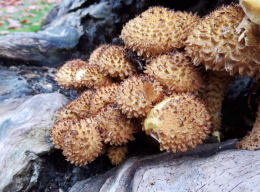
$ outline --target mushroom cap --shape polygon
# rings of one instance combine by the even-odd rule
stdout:
[[[71,102],[67,105],[64,107],[69,110],[75,114],[80,118],[83,118],[89,116],[90,108],[90,102],[92,98],[92,97],[95,93],[95,91],[90,89],[85,91],[79,96],[79,97]]]
[[[237,144],[237,148],[248,150],[255,150],[260,149],[260,126],[259,124],[257,129],[254,129],[250,132]],[[259,121],[258,123],[260,123]]]
[[[180,52],[175,52],[175,53],[160,55],[156,57],[151,59],[151,60],[145,67],[145,73],[156,80],[162,85],[166,88],[167,92],[172,93],[173,91],[178,92],[196,92],[204,86],[203,78],[199,71],[193,66],[191,62],[187,56]]]
[[[239,1],[241,6],[248,17],[253,23],[260,25],[260,1],[258,0],[241,0]]]
[[[75,60],[68,61],[57,71],[55,80],[61,87],[68,88],[73,88],[74,86],[74,81],[75,75],[78,69],[83,66],[87,65],[87,63],[86,62],[79,59],[75,59]]]
[[[192,60],[195,65],[204,64],[206,70],[209,69],[216,71],[226,71],[233,75],[238,72],[241,76],[248,75],[251,77],[255,74],[258,76],[260,75],[260,58],[259,53],[260,49],[257,47],[252,47],[246,46],[244,41],[239,39],[241,35],[237,32],[237,28],[244,17],[244,13],[240,6],[235,4],[228,6],[224,6],[216,10],[201,20],[201,21],[198,25],[194,27],[186,42],[186,47],[185,49],[187,53],[192,59]]]
[[[128,118],[137,117],[145,117],[155,103],[162,99],[163,95],[163,89],[161,85],[155,80],[145,75],[134,75],[123,81],[118,88],[116,95],[116,102],[118,106],[122,111],[123,113],[127,115]]]
[[[100,58],[104,51],[105,50],[110,46],[108,45],[101,45],[93,51],[90,56],[89,60],[89,64],[92,65],[98,65],[98,64],[100,60]]]
[[[117,83],[113,83],[113,84],[105,86],[103,86],[97,89],[98,90],[94,93],[90,103],[90,112],[92,116],[95,116],[99,111],[100,110],[107,104],[114,104],[115,102],[115,98],[116,92],[118,88],[119,84]]]
[[[104,143],[112,145],[116,145],[116,146],[125,144],[129,141],[135,140],[134,139],[133,135],[136,131],[133,124],[130,119],[127,119],[116,106],[117,105],[110,104],[108,105],[107,105],[100,111],[96,117],[96,119],[98,123],[98,129],[100,130]]]
[[[127,48],[137,52],[138,56],[143,56],[145,57],[154,56],[158,54],[168,52],[184,46],[184,41],[187,37],[189,32],[192,27],[199,19],[196,15],[189,13],[177,11],[176,12],[162,7],[152,7],[147,10],[137,17],[129,21],[123,28],[120,36],[123,40]]]
[[[174,94],[170,97],[165,99],[156,105],[149,113],[146,118],[144,122],[144,129],[148,135],[149,134],[154,137],[159,141],[161,150],[172,151],[174,152],[179,151],[183,152],[187,151],[189,147],[194,148],[197,144],[201,143],[203,139],[205,139],[210,130],[211,124],[210,120],[210,116],[204,103],[198,98],[194,95],[190,93],[183,93],[181,94]]]
[[[59,149],[63,149],[64,145],[64,138],[67,132],[73,123],[73,120],[71,119],[62,119],[64,120],[57,121],[54,125],[51,131],[50,132],[51,140],[55,146],[55,148]]]
[[[98,65],[92,65],[89,64],[82,66],[76,71],[74,81],[74,86],[78,88],[84,87],[91,88],[98,88],[102,86],[107,85],[112,83],[112,80],[108,77],[102,73],[100,71]]]
[[[123,79],[126,77],[131,75],[136,72],[136,70],[134,66],[127,58],[127,53],[125,49],[121,46],[114,45],[110,45],[105,48],[102,55],[100,56],[98,64],[99,67],[101,72],[107,74],[112,77],[117,78]]]
[[[96,128],[97,124],[95,120],[91,118],[85,118],[87,119],[83,119],[76,121],[70,121],[69,128],[66,133],[63,139],[64,139],[64,146],[62,147],[63,151],[63,155],[67,158],[66,159],[77,166],[81,166],[91,162],[95,160],[102,152],[103,145],[101,136]]]
[[[125,158],[127,151],[128,151],[127,146],[118,146],[120,147],[110,146],[107,152],[108,159],[109,158],[112,165],[119,165]]]

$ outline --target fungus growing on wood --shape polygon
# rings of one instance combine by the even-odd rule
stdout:
[[[90,103],[90,109],[89,109],[92,116],[95,116],[99,111],[100,110],[107,104],[114,104],[115,102],[115,97],[119,84],[117,83],[113,83],[113,84],[101,87],[94,93]]]
[[[102,54],[99,58],[99,62],[97,64],[99,67],[101,72],[106,74],[110,76],[111,77],[123,79],[135,73],[136,71],[134,66],[127,58],[127,53],[125,49],[123,47],[114,45],[110,45],[104,49]]]
[[[161,85],[155,80],[147,76],[143,75],[134,75],[123,81],[118,88],[116,95],[116,102],[119,108],[125,114],[130,118],[135,117],[145,117],[155,103],[162,99],[163,95],[163,89]]]
[[[75,75],[78,69],[83,66],[86,65],[87,65],[87,63],[79,59],[75,59],[67,62],[57,71],[55,80],[61,87],[68,88],[72,88],[74,87],[74,83]]]
[[[163,150],[176,152],[179,151],[184,152],[188,150],[188,148],[193,148],[204,140],[209,133],[211,127],[210,116],[206,106],[201,100],[194,95],[189,93],[184,93],[180,94],[174,94],[170,97],[165,99],[156,105],[154,107],[149,113],[144,121],[144,129],[146,133],[156,138],[160,144],[160,149]]]
[[[184,46],[184,42],[193,26],[199,19],[196,15],[189,13],[177,11],[173,11],[166,8],[160,7],[152,7],[141,14],[135,18],[126,23],[121,32],[120,36],[123,40],[127,48],[137,52],[138,56],[148,57],[157,55],[163,53],[172,51],[176,49]]]
[[[243,76],[248,75],[252,77],[253,75],[260,76],[260,67],[259,46],[252,47],[245,44],[245,41],[241,41],[241,35],[237,31],[238,26],[242,21],[245,14],[242,9],[239,5],[232,5],[228,6],[224,6],[216,10],[201,20],[199,24],[195,26],[188,38],[186,42],[186,50],[187,54],[191,57],[194,64],[199,66],[201,63],[205,66],[206,70],[210,69],[214,71],[226,71],[232,75],[238,73]]]
[[[168,93],[177,92],[196,92],[204,86],[202,75],[192,64],[187,56],[180,52],[176,52],[169,54],[163,54],[151,59],[146,65],[144,73],[145,73],[159,82],[166,89]]]
[[[87,119],[82,119],[78,121],[70,121],[69,127],[63,128],[67,129],[65,136],[61,139],[63,139],[63,144],[62,148],[63,150],[63,154],[66,158],[69,161],[74,164],[78,166],[86,165],[86,164],[95,160],[102,152],[103,146],[102,139],[97,129],[97,125],[96,121],[91,118],[85,118]]]
[[[130,119],[127,119],[116,106],[116,105],[111,104],[106,106],[100,111],[96,117],[96,120],[98,124],[98,128],[100,131],[104,143],[112,145],[116,145],[116,146],[125,144],[129,141],[135,140],[134,139],[133,134],[135,133],[135,129],[133,124]]]

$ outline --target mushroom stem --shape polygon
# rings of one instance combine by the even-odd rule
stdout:
[[[237,148],[243,149],[252,150],[260,149],[260,98],[259,96],[258,103],[258,109],[257,111],[255,123],[254,123],[252,131],[246,136],[237,144]]]
[[[228,87],[231,77],[225,72],[216,72],[211,71],[207,73],[206,82],[207,84],[204,90],[203,89],[201,95],[207,105],[208,109],[208,110],[211,115],[212,127],[212,133],[221,129],[221,125],[222,117],[221,119],[222,113],[221,115],[222,106],[222,102],[224,98],[225,93]]]

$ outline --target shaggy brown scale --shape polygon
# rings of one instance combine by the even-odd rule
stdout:
[[[69,161],[74,164],[78,166],[86,165],[86,164],[95,160],[102,152],[103,147],[102,140],[102,139],[97,129],[97,125],[96,121],[91,118],[85,118],[87,119],[83,119],[76,121],[72,121],[71,125],[70,126],[63,139],[64,144],[62,148],[63,150],[63,154],[67,159]]]
[[[65,107],[63,110],[68,110],[72,113],[77,115],[80,118],[88,117],[89,116],[90,108],[90,102],[92,98],[92,95],[96,93],[95,92],[94,90],[87,90],[81,94],[77,99],[71,102],[67,105]]]
[[[101,45],[93,51],[90,56],[89,60],[89,64],[92,65],[98,65],[98,64],[100,60],[100,58],[104,51],[105,50],[110,46],[108,45]]]
[[[226,70],[232,75],[238,73],[243,76],[248,74],[251,78],[255,74],[260,77],[260,67],[259,47],[246,46],[244,41],[239,41],[239,35],[241,34],[237,33],[237,28],[242,20],[244,16],[244,12],[239,5],[229,5],[231,6],[222,7],[213,12],[201,20],[200,24],[195,27],[186,42],[186,51],[191,58],[195,65],[204,64],[206,69],[211,69],[215,71],[222,71]]]
[[[118,106],[122,111],[125,114],[130,118],[135,117],[145,117],[148,112],[149,112],[153,105],[161,99],[162,99],[163,95],[163,90],[161,85],[155,80],[147,76],[143,75],[135,75],[123,81],[120,85],[117,91],[116,96],[116,102]]]
[[[112,77],[117,78],[124,79],[124,78],[133,74],[136,72],[134,65],[127,59],[127,54],[126,50],[122,47],[120,46],[112,45],[105,48],[102,55],[100,56],[98,64],[99,67],[101,72],[107,74]]]
[[[127,151],[127,146],[121,146],[117,147],[113,146],[109,148],[107,154],[108,158],[109,158],[112,165],[118,165],[125,159]]]
[[[160,55],[154,58],[152,58],[150,62],[146,65],[144,73],[152,77],[158,81],[164,86],[168,93],[172,93],[173,91],[178,92],[196,92],[203,87],[204,84],[202,76],[196,68],[192,64],[188,58],[181,52],[174,52],[176,53]]]
[[[131,120],[127,119],[115,105],[110,104],[110,105],[105,106],[96,117],[96,119],[98,123],[98,127],[101,133],[104,143],[112,145],[116,145],[116,146],[125,144],[129,141],[135,140],[134,139],[133,135],[136,131],[133,124],[132,124]]]
[[[97,90],[95,94],[93,94],[93,98],[91,99],[89,112],[90,112],[92,116],[94,116],[107,104],[111,104],[115,103],[115,97],[119,84],[117,83],[113,83],[113,84],[106,86],[101,87],[98,89]]]
[[[64,120],[57,121],[50,132],[51,140],[55,146],[55,148],[59,149],[63,149],[64,147],[64,138],[68,130],[73,126],[74,122],[72,119],[62,119]]]
[[[196,15],[189,13],[177,11],[176,12],[162,7],[152,7],[137,17],[129,21],[123,28],[120,36],[123,40],[126,47],[132,50],[137,52],[138,55],[146,57],[153,56],[163,53],[172,51],[176,49],[184,46],[184,42],[193,26],[199,19]]]
[[[66,108],[61,108],[63,109],[58,110],[55,115],[55,120],[56,122],[59,121],[67,119],[79,119],[78,115],[76,114],[72,111]]]
[[[155,106],[150,112],[147,116],[144,122],[144,128],[146,133],[154,137],[159,141],[161,150],[172,151],[174,152],[179,151],[183,152],[187,151],[189,147],[194,148],[197,144],[202,143],[202,140],[205,139],[209,132],[211,127],[210,116],[205,104],[199,99],[193,95],[189,93],[184,93],[182,94],[174,94],[170,97],[162,101]]]

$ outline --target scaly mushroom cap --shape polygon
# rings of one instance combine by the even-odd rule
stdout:
[[[226,71],[233,75],[238,72],[243,76],[247,74],[251,77],[255,74],[258,76],[260,75],[260,64],[259,49],[256,47],[250,47],[246,46],[244,41],[240,39],[240,35],[237,31],[237,28],[244,16],[244,12],[239,5],[229,5],[231,6],[222,7],[213,12],[209,15],[202,19],[200,23],[194,28],[191,34],[188,38],[186,42],[186,50],[187,54],[191,57],[193,62],[195,65],[204,64],[206,69],[210,69],[216,71]]]
[[[149,112],[153,105],[154,104],[160,100],[163,96],[163,90],[161,85],[155,80],[149,77],[144,75],[139,75],[141,76],[134,75],[123,81],[118,88],[116,95],[116,102],[118,106],[122,111],[122,112],[128,116],[128,118],[137,117],[145,117],[148,112]]]
[[[74,80],[76,72],[80,67],[87,65],[87,63],[79,59],[75,59],[67,62],[57,71],[55,80],[61,87],[68,88],[73,88],[74,86]]]
[[[112,165],[119,165],[125,158],[126,154],[128,150],[127,151],[127,146],[121,146],[117,147],[113,146],[109,148],[107,154],[108,158],[109,158]]]
[[[96,65],[92,65],[88,64],[83,66],[78,69],[75,75],[74,82],[74,86],[78,88],[84,87],[91,88],[98,88],[102,86],[107,85],[112,83],[112,80],[108,77],[101,73],[98,66]]]
[[[160,55],[156,57],[151,59],[150,63],[146,65],[144,73],[155,79],[160,82],[160,84],[164,86],[169,93],[174,92],[172,91],[179,92],[196,92],[203,87],[203,80],[202,76],[196,68],[192,64],[188,58],[183,53],[179,52],[174,52],[176,53]]]
[[[92,98],[92,97],[95,93],[95,91],[93,90],[87,90],[83,92],[78,98],[71,102],[67,105],[66,104],[65,108],[71,111],[76,114],[79,118],[82,118],[87,117],[90,111],[90,102]]]
[[[111,104],[115,103],[115,98],[116,92],[118,88],[119,84],[115,83],[113,83],[113,84],[101,87],[98,89],[97,90],[95,94],[93,94],[93,98],[91,99],[90,106],[90,112],[92,116],[95,116],[99,111],[100,110],[107,104]]]
[[[64,146],[62,147],[63,151],[63,155],[66,156],[67,160],[76,165],[77,166],[81,166],[91,162],[95,160],[102,152],[103,145],[102,143],[102,139],[97,129],[96,130],[97,125],[96,121],[91,118],[85,118],[87,119],[82,119],[78,121],[74,121],[70,124],[69,129],[66,133],[64,137]]]
[[[260,149],[260,122],[258,121],[257,129],[255,126],[253,129],[250,133],[249,132],[247,136],[246,136],[237,144],[237,148],[241,149],[250,150],[255,150]]]
[[[139,56],[149,57],[150,56],[154,56],[158,54],[172,51],[176,49],[184,46],[184,41],[187,37],[190,30],[193,26],[199,19],[196,15],[189,13],[177,11],[177,12],[161,7],[152,7],[141,14],[137,17],[129,21],[123,28],[120,36],[123,40],[126,47],[134,51],[136,51]]]
[[[131,75],[136,72],[134,65],[127,59],[127,55],[126,51],[123,47],[114,45],[110,45],[105,49],[99,59],[98,66],[100,67],[100,71],[105,73],[112,77],[117,78],[123,79],[126,77]]]
[[[126,118],[116,106],[112,104],[110,104],[102,108],[102,110],[97,114],[96,119],[98,123],[98,127],[101,133],[104,143],[112,145],[121,145],[125,144],[129,141],[135,140],[134,139],[133,135],[135,132],[134,126],[131,121],[132,120],[126,119]]]
[[[64,120],[57,121],[50,132],[51,140],[55,146],[55,148],[59,149],[63,149],[64,145],[64,138],[67,132],[73,124],[73,120],[71,119],[66,119],[68,120],[62,119]]]
[[[98,64],[100,60],[100,58],[104,51],[105,50],[110,46],[108,45],[102,45],[100,46],[93,51],[90,56],[89,60],[89,64],[92,65],[98,65]]]
[[[260,1],[258,0],[239,0],[240,4],[243,9],[243,10],[246,14],[250,20],[256,24],[260,25]]]
[[[189,93],[183,93],[181,94],[174,94],[170,97],[157,104],[149,113],[146,118],[144,122],[144,128],[147,134],[149,134],[154,137],[159,141],[161,150],[172,151],[174,152],[179,151],[183,152],[187,151],[189,147],[194,148],[197,144],[202,143],[202,140],[205,139],[208,133],[211,126],[210,117],[209,113],[206,108],[205,104],[199,99],[193,95]]]

